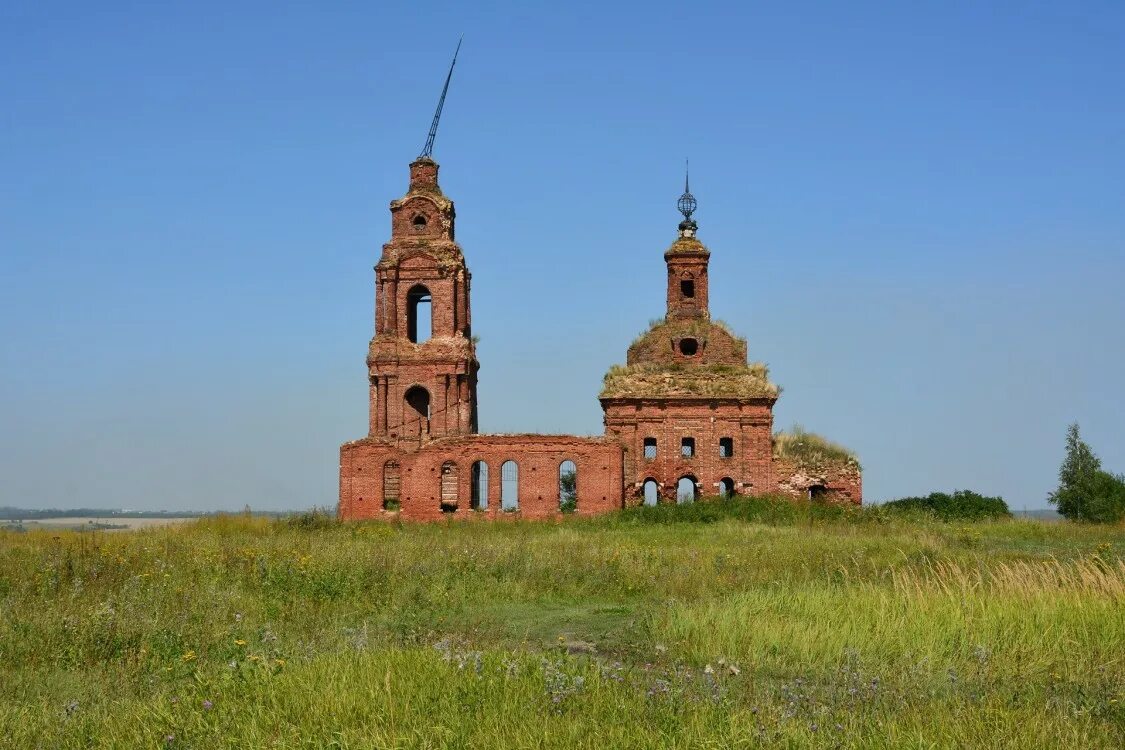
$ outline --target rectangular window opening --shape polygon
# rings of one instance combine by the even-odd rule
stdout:
[[[729,437],[722,437],[719,442],[719,458],[731,458],[733,455],[733,439]]]
[[[657,456],[657,442],[656,438],[650,437],[644,439],[644,458],[647,460],[654,460]]]
[[[681,439],[681,452],[683,457],[690,458],[694,456],[695,450],[695,442],[694,438],[686,437]]]

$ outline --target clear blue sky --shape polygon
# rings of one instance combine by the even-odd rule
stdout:
[[[490,4],[486,3],[3,3],[0,22],[0,505],[160,508],[292,508],[335,503],[338,443],[366,433],[365,350],[372,328],[373,266],[389,231],[388,202],[405,192],[408,162],[419,153],[456,38],[465,38],[435,150],[473,277],[474,328],[479,335],[481,429],[600,434],[600,377],[664,305],[662,252],[674,238],[684,156],[690,156],[701,238],[712,248],[712,312],[748,338],[751,358],[766,361],[785,391],[775,411],[779,428],[799,423],[854,448],[862,457],[868,500],[961,487],[1002,495],[1015,507],[1044,507],[1062,455],[1065,426],[1075,419],[1108,468],[1125,472],[1125,4],[1108,2]]]

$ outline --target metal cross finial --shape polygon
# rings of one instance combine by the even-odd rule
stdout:
[[[459,41],[438,103],[425,146],[421,153],[419,158],[431,156],[440,118],[449,86],[452,74],[463,38],[463,34]]]
[[[689,183],[688,163],[685,159],[685,188],[684,192],[680,197],[677,203],[678,210],[684,215],[685,221],[690,222],[692,214],[697,206],[697,201],[690,192]]]

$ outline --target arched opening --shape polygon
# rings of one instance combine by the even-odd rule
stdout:
[[[654,460],[657,456],[657,439],[654,437],[646,437],[643,441],[643,455],[646,460]]]
[[[516,461],[508,460],[501,465],[501,510],[506,511],[516,511],[519,507],[519,469]]]
[[[809,486],[808,491],[809,501],[819,500],[823,500],[827,499],[829,492],[828,487],[818,484]]]
[[[472,476],[471,481],[471,508],[474,510],[487,510],[488,506],[488,466],[486,462],[482,461],[477,461],[472,464],[471,472]]]
[[[423,214],[417,214],[412,221],[413,229],[418,232],[423,231],[427,225],[427,217]]]
[[[735,485],[734,480],[728,477],[723,477],[719,483],[719,495],[724,498],[729,498],[735,496]]]
[[[694,298],[695,294],[694,279],[686,278],[681,280],[680,284],[681,294],[683,298],[689,299]]]
[[[677,488],[677,503],[681,504],[694,502],[697,498],[697,489],[695,477],[687,475],[678,479]]]
[[[680,341],[679,345],[680,353],[684,356],[690,357],[695,356],[698,351],[698,341],[693,338],[685,338]]]
[[[559,466],[559,508],[562,513],[574,513],[577,509],[577,466],[572,460],[565,460]]]
[[[648,506],[657,506],[659,495],[659,486],[655,479],[651,478],[647,478],[643,484],[643,505]]]
[[[385,463],[383,469],[383,509],[387,511],[398,511],[400,508],[400,488],[401,484],[400,469],[398,462],[392,460]]]
[[[409,290],[407,297],[407,334],[410,341],[414,343],[424,343],[432,337],[432,298],[429,290],[423,285],[418,284]]]
[[[404,421],[409,424],[418,421],[428,421],[430,417],[430,394],[423,386],[412,386],[405,394],[406,413],[404,415]]]
[[[442,512],[451,513],[457,511],[458,501],[458,469],[456,463],[448,461],[441,465],[441,488],[440,503]]]

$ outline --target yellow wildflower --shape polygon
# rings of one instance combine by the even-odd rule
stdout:
[[[194,650],[190,650],[185,653],[181,656],[182,661],[186,662],[190,662],[196,660],[197,656]]]
[[[245,646],[247,642],[245,640],[241,639],[237,639],[233,642],[238,646]]]

